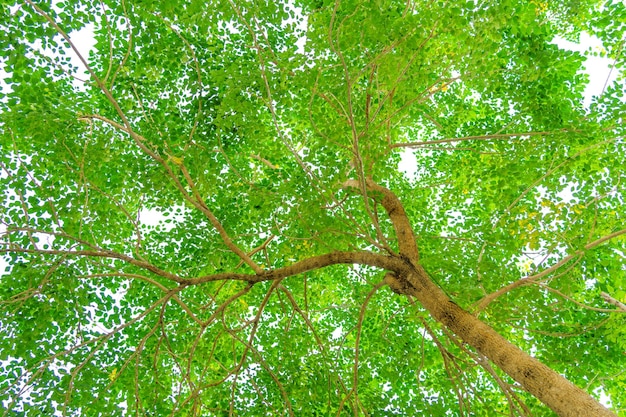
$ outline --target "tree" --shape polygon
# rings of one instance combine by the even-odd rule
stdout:
[[[604,416],[626,409],[625,206],[624,78],[620,77],[584,107],[584,55],[557,47],[555,36],[576,41],[583,31],[599,37],[617,73],[626,63],[622,50],[626,9],[622,3],[586,0],[557,3],[509,0],[484,2],[366,1],[259,2],[255,1],[84,1],[42,2],[2,3],[0,46],[5,70],[0,119],[0,180],[5,198],[1,213],[1,246],[7,269],[1,279],[1,397],[6,415],[167,416],[278,415],[421,415]],[[92,35],[95,43],[89,52],[77,46],[77,38]],[[416,171],[404,172],[404,159],[411,161]]]

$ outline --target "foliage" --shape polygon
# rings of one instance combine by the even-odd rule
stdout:
[[[84,1],[1,3],[0,60],[5,70],[0,105],[1,248],[7,266],[0,280],[0,399],[8,415],[309,415],[551,415],[545,407],[434,319],[415,300],[397,295],[380,285],[385,271],[364,265],[335,265],[253,284],[245,279],[329,253],[366,251],[386,254],[398,251],[392,226],[377,200],[342,186],[348,179],[372,179],[393,191],[401,199],[417,237],[421,264],[458,305],[473,312],[508,339],[595,396],[605,398],[615,411],[626,410],[626,333],[625,206],[624,80],[621,76],[587,107],[583,105],[585,55],[557,47],[555,36],[575,40],[585,30],[601,39],[617,73],[625,66],[623,49],[626,8],[620,1],[404,1],[269,2],[247,1]],[[80,48],[79,39],[94,36],[92,49]]]

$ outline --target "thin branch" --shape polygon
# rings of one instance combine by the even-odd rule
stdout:
[[[339,412],[343,407],[346,401],[354,394],[357,403],[359,403],[358,394],[358,374],[359,362],[360,342],[362,331],[362,327],[368,304],[376,292],[382,287],[386,285],[385,281],[381,281],[374,286],[368,293],[361,306],[356,327],[355,350],[353,368],[352,388],[342,399],[338,407]],[[355,407],[355,414],[358,415],[358,411]]]
[[[492,302],[497,298],[517,288],[534,284],[538,282],[543,277],[554,272],[569,262],[577,258],[582,258],[586,251],[590,250],[616,237],[626,234],[626,229],[623,229],[602,237],[584,246],[584,248],[573,253],[567,256],[554,265],[537,274],[520,279],[484,297],[476,304],[475,312],[479,312],[483,310]]]
[[[105,258],[112,259],[118,259],[140,268],[145,269],[176,283],[185,283],[187,280],[176,275],[163,270],[148,262],[135,259],[131,257],[114,251],[108,250],[55,250],[31,249],[19,247],[13,244],[9,244],[1,241],[0,244],[9,248],[0,248],[0,253],[26,253],[42,255],[63,255],[83,257]]]
[[[194,50],[189,42],[167,21],[160,14],[155,15],[162,20],[169,28],[184,44],[187,50],[190,52],[197,76],[198,91],[202,91],[203,86],[202,73],[200,67],[200,65]],[[202,100],[198,98],[198,106],[194,120],[193,126],[189,134],[189,143],[191,143],[193,139],[194,134],[197,129],[202,112]]]
[[[610,68],[601,92],[599,96],[602,96],[605,92],[611,78],[613,71],[617,66],[617,64],[623,51],[624,43],[626,39],[626,38],[622,38],[622,40],[620,41],[618,49],[612,64],[609,68]]]
[[[443,143],[449,143],[465,141],[486,141],[494,139],[499,140],[507,140],[518,137],[544,135],[552,135],[564,132],[565,131],[557,131],[555,132],[545,131],[539,132],[528,132],[508,133],[504,133],[483,135],[449,138],[415,142],[390,144],[391,148],[402,148],[406,147],[411,148]]]
[[[138,279],[154,286],[166,293],[170,293],[173,289],[167,287],[157,281],[143,275],[130,273],[123,273],[100,273],[78,276],[78,278],[90,279],[93,278],[118,277],[132,279]],[[174,293],[171,297],[178,304],[198,325],[203,325],[203,323],[194,313],[185,302],[182,301],[178,295]]]
[[[126,7],[126,3],[125,0],[121,0],[123,11],[128,32],[127,44],[127,48],[125,53],[121,61],[115,71],[111,80],[109,89],[113,89],[116,79],[118,75],[122,70],[127,61],[130,56],[131,52],[134,48],[133,43],[133,39],[132,28]],[[112,37],[109,38],[110,48],[110,53],[111,61],[110,65],[112,65],[113,55],[113,42]],[[110,73],[110,67],[103,81],[106,82]]]

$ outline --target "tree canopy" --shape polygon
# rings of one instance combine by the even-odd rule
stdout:
[[[380,416],[384,415],[489,416],[611,415],[626,411],[626,173],[624,49],[626,8],[621,1],[548,1],[318,0],[311,1],[28,0],[0,5],[0,60],[3,68],[0,101],[0,247],[6,268],[0,280],[0,399],[5,416],[261,416]],[[585,105],[585,59],[595,54],[610,58],[617,79]],[[598,37],[604,48],[577,52],[558,47],[556,38],[577,42],[583,32]]]

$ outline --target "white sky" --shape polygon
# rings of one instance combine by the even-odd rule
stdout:
[[[589,107],[593,96],[601,95],[605,88],[615,81],[618,74],[617,70],[611,71],[610,67],[613,63],[613,59],[591,56],[584,62],[585,70],[589,77],[589,82],[584,94],[585,106]],[[603,50],[602,42],[598,39],[590,36],[586,33],[582,33],[581,38],[581,42],[578,44],[558,38],[553,42],[561,48],[583,53],[588,50],[599,52]]]

